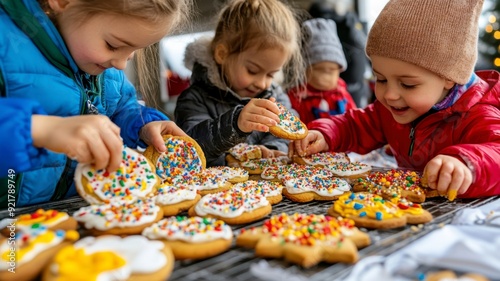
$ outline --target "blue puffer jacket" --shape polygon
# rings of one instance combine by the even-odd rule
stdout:
[[[65,117],[84,114],[89,99],[101,114],[105,114],[121,128],[121,136],[128,147],[146,146],[138,137],[140,128],[151,121],[168,120],[165,115],[151,108],[138,104],[134,87],[126,78],[123,72],[115,69],[109,69],[99,76],[91,76],[79,71],[58,31],[39,6],[36,0],[21,0],[42,28],[67,60],[74,76],[70,78],[50,62],[28,36],[14,23],[6,12],[0,8],[0,63],[0,69],[4,82],[3,97],[29,98],[35,101],[46,114]],[[58,199],[76,194],[73,183],[73,174],[76,163],[71,161],[64,155],[46,151],[46,153],[38,153],[26,167],[28,171],[15,171],[18,173],[23,172],[16,200],[16,206],[29,205]],[[12,149],[8,142],[9,132],[1,131],[2,138],[6,138],[3,142],[2,150]],[[18,124],[26,130],[30,130],[30,118],[24,118],[24,124]],[[0,120],[9,120],[8,112],[3,110],[0,113]],[[26,148],[25,157],[18,159],[24,161],[30,152],[30,148]],[[8,164],[0,167],[19,167],[16,163]],[[7,175],[7,171],[0,171],[0,177]],[[24,132],[23,135],[30,137],[30,132]],[[25,143],[32,144],[31,139]]]

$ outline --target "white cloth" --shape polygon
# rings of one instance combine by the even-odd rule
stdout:
[[[364,258],[357,263],[344,281],[384,280],[389,281],[406,281],[419,279],[418,267],[425,266],[438,269],[442,268],[465,273],[476,273],[481,274],[493,280],[500,280],[500,218],[496,217],[500,214],[500,199],[479,208],[469,208],[458,211],[451,224],[435,230],[398,251],[386,257],[380,256],[373,256]]]

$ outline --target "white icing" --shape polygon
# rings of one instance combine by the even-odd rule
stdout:
[[[276,103],[281,112],[279,115],[280,119],[280,123],[278,125],[281,129],[289,133],[294,134],[305,134],[306,130],[305,126],[304,125],[297,116],[296,116],[280,103]]]
[[[349,163],[350,161],[348,157],[345,153],[325,152],[321,152],[323,153],[318,153],[307,156],[302,158],[306,164],[311,165],[324,165],[336,163]]]
[[[228,240],[232,239],[233,235],[231,227],[220,220],[221,228],[218,232],[212,227],[217,220],[212,218],[207,218],[193,217],[189,218],[185,217],[179,220],[180,217],[171,217],[162,220],[145,229],[142,234],[143,235],[150,239],[181,240],[190,243],[202,243],[222,239]],[[208,225],[204,223],[208,221]]]
[[[280,183],[275,182],[271,182],[263,180],[256,181],[252,180],[245,181],[247,182],[238,183],[233,186],[233,189],[251,193],[260,194],[266,197],[269,197],[281,195],[283,187]]]
[[[124,202],[117,201],[113,201],[108,204],[100,205],[92,205],[81,208],[73,214],[74,218],[85,225],[85,228],[90,229],[106,230],[117,227],[118,228],[123,228],[146,224],[152,222],[156,219],[160,208],[152,203],[152,199],[142,200],[139,199],[131,205]],[[136,215],[140,215],[139,219]]]
[[[122,156],[122,161],[118,170],[114,172],[110,173],[105,170],[100,170],[96,171],[90,164],[78,164],[75,173],[75,185],[84,199],[91,204],[102,204],[102,201],[111,200],[127,200],[132,201],[134,197],[144,198],[149,194],[153,192],[153,188],[157,183],[157,178],[154,174],[151,166],[144,156],[129,148],[124,148]],[[94,193],[100,200],[96,199],[88,193],[88,188],[84,187],[82,183],[82,176],[86,178],[91,186]]]
[[[216,215],[222,217],[232,218],[240,216],[245,212],[249,212],[262,207],[270,205],[269,201],[263,196],[252,193],[247,193],[236,190],[230,190],[206,195],[201,198],[195,206],[195,213],[200,216],[205,216],[209,214]]]
[[[311,177],[313,178],[293,178],[289,179],[284,182],[285,187],[290,194],[296,194],[308,192],[313,192],[321,196],[333,196],[340,195],[350,190],[350,185],[346,181],[339,178],[323,178],[316,176]]]
[[[207,170],[218,175],[226,178],[229,180],[242,177],[243,178],[248,177],[248,171],[245,170],[241,168],[237,167],[220,166],[218,167],[212,167],[205,169]]]
[[[251,145],[247,143],[239,143],[230,149],[229,152],[231,155],[239,161],[243,161],[247,160],[249,154],[254,154],[257,156],[261,155],[261,151],[259,146],[257,145]],[[259,157],[253,157],[256,158],[261,158]]]
[[[338,176],[343,177],[362,174],[371,171],[372,167],[369,165],[358,162],[354,162],[352,163],[341,163],[326,165],[325,169],[326,168],[330,170],[335,174]]]
[[[196,198],[197,192],[196,187],[191,185],[163,184],[158,190],[158,192],[155,197],[155,202],[160,205],[171,205],[185,201],[192,200]]]
[[[86,237],[78,241],[74,244],[75,248],[83,248],[86,254],[91,254],[104,251],[112,251],[121,257],[126,260],[125,268],[119,270],[100,274],[99,278],[104,278],[101,280],[125,280],[132,274],[147,274],[155,272],[164,267],[168,262],[167,258],[163,252],[164,244],[159,241],[149,241],[146,237],[138,235],[129,236],[122,238],[118,236],[110,235],[95,237]],[[122,276],[120,279],[116,279],[117,276]],[[128,276],[121,275],[128,274]]]

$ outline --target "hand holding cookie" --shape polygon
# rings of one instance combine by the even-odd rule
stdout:
[[[451,202],[456,198],[457,194],[464,194],[470,186],[472,182],[472,171],[461,161],[454,157],[443,155],[438,155],[430,160],[424,169],[423,183],[432,189],[436,189],[440,195],[448,197]]]
[[[305,138],[301,139],[302,140],[297,140],[290,142],[289,147],[289,152],[288,154],[291,159],[294,155],[303,156],[309,155],[321,152],[327,151],[329,150],[329,146],[321,132],[316,130],[310,130]]]
[[[280,121],[279,116],[280,111],[276,104],[274,103],[274,99],[270,100],[264,99],[251,99],[244,107],[240,113],[237,124],[239,129],[243,132],[248,133],[253,131],[268,132],[270,127],[277,125]]]

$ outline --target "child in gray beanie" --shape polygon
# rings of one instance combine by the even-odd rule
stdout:
[[[399,167],[422,171],[422,184],[451,200],[457,197],[467,198],[500,195],[500,107],[500,73],[494,70],[473,72],[477,55],[478,24],[484,0],[390,0],[377,18],[369,33],[366,51],[372,63],[373,71],[376,78],[375,93],[377,100],[362,110],[352,110],[343,115],[317,120],[308,124],[309,133],[304,140],[293,142],[289,154],[307,155],[323,151],[350,151],[362,154],[389,144]]]
[[[304,44],[302,52],[305,60],[308,64],[306,72],[306,84],[288,90],[288,94],[293,107],[298,113],[302,121],[306,124],[316,119],[343,113],[352,108],[356,108],[356,104],[347,90],[346,84],[338,75],[347,68],[347,64],[341,44],[337,34],[336,24],[333,20],[320,18],[304,21],[302,27],[304,38]]]

